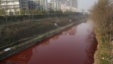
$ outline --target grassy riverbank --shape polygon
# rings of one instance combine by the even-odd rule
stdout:
[[[64,30],[69,28],[76,24],[80,23],[81,21],[77,22],[78,23],[74,22],[73,22],[69,24],[59,28],[55,29],[52,30],[45,33],[32,38],[24,42],[21,42],[20,44],[12,46],[13,47],[7,47],[11,49],[6,51],[2,50],[0,52],[0,61],[10,56],[20,52],[21,51],[25,50],[25,49],[30,47],[36,44],[37,44],[42,40],[52,36],[59,33],[60,32],[64,31]]]
[[[26,41],[39,35],[47,32],[48,31],[52,31],[50,30],[56,29],[71,23],[74,22],[75,22],[83,17],[81,16],[75,16],[77,15],[73,16],[61,17],[48,18],[37,20],[28,21],[14,22],[13,23],[0,25],[0,48],[1,50],[10,46],[10,47],[14,45],[20,44],[22,42]],[[56,24],[59,26],[55,26],[55,22]],[[72,21],[69,20],[71,19]]]
[[[25,31],[22,33],[17,32],[21,38],[19,39],[16,40],[18,41],[12,42],[15,40],[10,40],[5,43],[2,44],[2,47],[0,53],[0,60],[2,60],[21,51],[26,49],[27,48],[32,46],[36,44],[42,40],[49,37],[54,35],[62,31],[64,31],[64,30],[69,28],[76,24],[78,24],[86,20],[87,19],[83,19],[85,18],[81,16],[80,17],[76,16],[71,16],[67,17],[63,17],[49,18],[44,19],[35,21],[35,22],[28,21],[29,25],[24,24],[24,27],[23,26],[22,27],[23,23],[17,24],[15,26],[15,23],[10,25],[16,28],[14,28],[13,29],[17,28],[15,29],[17,29],[19,25],[19,29],[23,29],[21,28],[27,27],[25,28],[29,27],[34,26],[36,27],[32,27],[31,29],[27,28],[29,29],[28,31],[30,32]],[[6,25],[8,29],[9,27],[9,23],[8,26],[6,24],[5,27]],[[55,26],[55,24],[56,22],[58,26]],[[38,31],[36,33],[32,32],[34,31]],[[14,34],[15,38],[17,35]],[[39,27],[39,29],[36,28]],[[25,35],[28,34],[28,36]],[[7,51],[4,50],[8,49],[7,50]],[[6,34],[8,33],[7,31]],[[4,27],[4,25],[2,26]],[[23,30],[19,30],[21,31]],[[80,20],[82,21],[79,21]],[[29,34],[30,33],[32,34]]]
[[[98,3],[96,3],[94,7],[91,11],[91,17],[93,20],[95,25],[95,29],[94,30],[96,34],[96,37],[98,41],[98,48],[95,55],[95,63],[93,64],[113,64],[113,27],[112,29],[113,25],[113,8],[111,3],[110,0],[99,0]]]

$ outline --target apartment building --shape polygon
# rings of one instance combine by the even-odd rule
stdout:
[[[47,4],[47,0],[28,0],[28,9],[36,9],[43,10],[47,10],[47,6],[46,8]]]
[[[65,3],[66,6],[64,7],[67,7],[67,10],[72,12],[76,12],[77,10],[78,4],[77,0],[66,0]]]
[[[19,14],[20,11],[21,10],[26,10],[24,11],[29,10],[35,10],[33,9],[38,10],[47,10],[47,6],[46,8],[47,4],[47,0],[0,0],[1,4],[0,5],[1,9],[3,9],[6,13],[6,15],[16,15],[18,13],[19,15],[20,13]]]
[[[72,12],[76,12],[77,10],[78,3],[77,0],[50,0],[51,6],[52,9],[55,10],[60,10],[64,12],[68,11]]]
[[[0,8],[2,9],[8,14],[6,15],[13,14],[15,13],[15,11],[19,11],[20,9],[20,5],[19,0],[1,0],[0,3],[1,1]]]

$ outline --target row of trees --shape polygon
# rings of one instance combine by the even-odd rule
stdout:
[[[7,9],[0,9],[0,16],[11,15],[42,15],[48,13],[62,13],[62,11],[58,10],[60,11],[56,11],[50,10],[52,11],[39,10],[34,10],[36,9],[32,10],[25,10],[21,9],[20,11],[16,11],[16,10],[13,12],[9,11],[11,12],[7,12]]]
[[[7,10],[5,9],[0,9],[0,14],[1,16],[8,15],[32,15],[41,14],[45,14],[47,12],[43,10],[25,10],[21,9],[20,11],[16,11],[16,10],[13,12],[9,11],[11,12],[7,12]]]
[[[21,10],[17,13],[20,13],[20,15],[27,15],[28,14],[32,15],[33,13],[33,15],[40,14],[45,14],[47,12],[43,10]]]

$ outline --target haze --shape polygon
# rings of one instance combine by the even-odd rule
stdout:
[[[98,1],[96,0],[78,0],[78,8],[79,10],[83,10],[87,11],[92,8],[92,6]]]

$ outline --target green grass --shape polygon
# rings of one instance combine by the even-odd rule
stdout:
[[[101,64],[111,64],[109,61],[102,59],[100,60]]]

